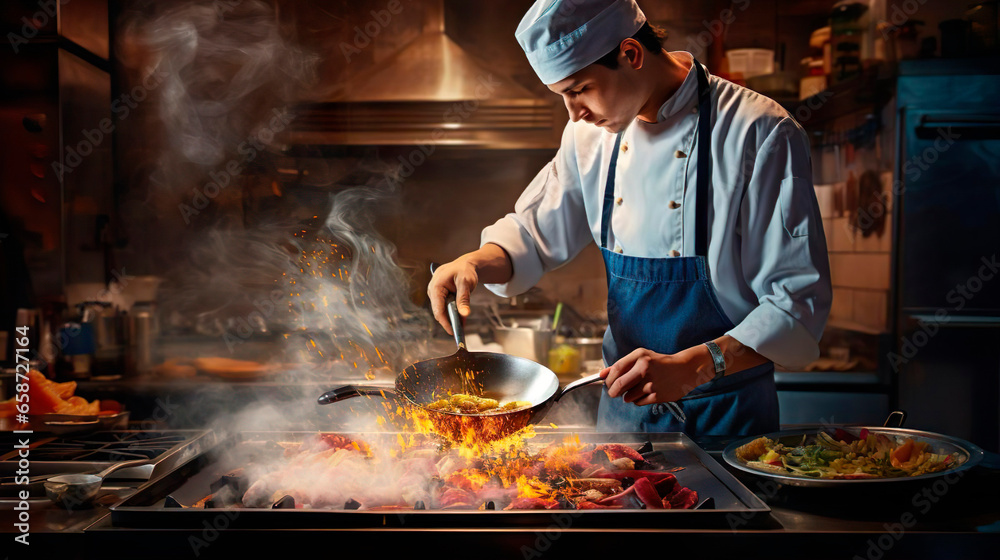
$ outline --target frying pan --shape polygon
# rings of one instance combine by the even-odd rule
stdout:
[[[514,433],[530,423],[537,423],[553,405],[569,392],[582,386],[604,381],[596,374],[572,382],[560,390],[558,378],[549,368],[528,359],[504,354],[485,352],[469,352],[466,347],[464,332],[456,303],[452,301],[446,306],[458,349],[450,356],[425,360],[410,365],[396,377],[394,388],[353,385],[342,386],[325,393],[318,398],[319,404],[329,404],[362,395],[399,398],[410,410],[428,418],[432,422],[436,432],[455,441],[460,441],[472,433],[477,441],[492,441]],[[532,403],[530,407],[504,412],[477,414],[466,414],[429,410],[426,405],[453,393],[461,393],[496,399],[502,403],[518,400]]]
[[[794,475],[760,470],[749,466],[737,456],[737,450],[742,446],[760,437],[767,437],[791,447],[801,444],[804,437],[813,437],[822,429],[828,430],[837,426],[789,430],[750,437],[733,442],[724,450],[723,457],[729,465],[739,470],[789,486],[820,488],[870,488],[913,484],[967,470],[979,464],[984,455],[982,449],[971,443],[958,438],[936,433],[902,428],[906,416],[904,412],[894,411],[889,415],[884,426],[844,426],[848,431],[855,432],[865,429],[874,434],[881,434],[893,439],[899,440],[906,438],[929,444],[935,453],[946,454],[958,453],[958,464],[950,469],[908,477],[889,478],[835,479],[810,478]],[[888,427],[893,418],[898,418],[898,427]]]

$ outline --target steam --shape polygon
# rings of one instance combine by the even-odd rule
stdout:
[[[413,283],[396,263],[396,248],[375,230],[380,211],[400,198],[393,166],[344,158],[313,165],[294,185],[286,186],[278,171],[289,159],[280,148],[281,136],[303,91],[315,98],[314,79],[319,57],[294,44],[292,28],[281,22],[273,6],[258,0],[145,2],[121,21],[127,59],[142,76],[161,77],[149,98],[150,109],[148,176],[136,179],[145,198],[131,202],[147,245],[167,279],[160,291],[161,329],[166,333],[198,334],[197,342],[164,349],[163,358],[220,356],[271,363],[278,374],[270,391],[207,390],[192,397],[171,412],[179,425],[203,425],[223,433],[326,431],[367,434],[401,428],[391,424],[396,403],[375,398],[358,398],[322,407],[315,402],[320,393],[348,382],[391,381],[407,364],[434,356],[427,346],[436,323],[409,299]],[[323,488],[314,488],[325,469],[321,464],[296,470],[297,479],[277,481],[277,488],[302,488],[312,503],[342,505],[346,497],[376,494],[376,503],[401,493],[410,501],[420,499],[433,473],[450,472],[460,464],[436,466],[427,458],[369,461],[342,452],[340,457],[355,475]],[[282,456],[257,475],[279,470]]]
[[[135,196],[125,204],[138,256],[166,278],[158,296],[162,334],[191,341],[162,347],[164,360],[215,356],[269,363],[282,386],[279,399],[234,399],[231,392],[205,391],[187,400],[181,410],[171,410],[179,424],[205,424],[206,410],[216,415],[208,424],[219,431],[296,430],[377,430],[376,418],[384,412],[381,403],[366,399],[325,407],[316,404],[317,395],[346,381],[390,380],[407,364],[428,356],[426,345],[432,322],[428,314],[410,302],[410,278],[395,264],[395,247],[374,230],[378,213],[399,195],[390,168],[376,162],[339,158],[336,163],[312,164],[308,178],[291,185],[279,170],[296,164],[283,152],[282,138],[294,118],[294,108],[304,97],[315,98],[320,57],[297,44],[294,23],[281,18],[277,4],[256,0],[190,0],[182,2],[136,2],[120,19],[118,53],[146,99],[133,113],[144,122],[142,144],[134,147],[133,156],[145,161],[129,185]]]
[[[261,117],[277,107],[285,107],[296,100],[303,89],[313,87],[318,57],[299,48],[282,33],[276,11],[271,5],[259,0],[212,0],[181,3],[149,3],[151,12],[128,14],[123,25],[125,35],[134,38],[153,54],[151,71],[165,77],[159,88],[158,110],[169,144],[162,163],[188,162],[204,167],[218,166],[236,155],[239,146],[262,124]]]

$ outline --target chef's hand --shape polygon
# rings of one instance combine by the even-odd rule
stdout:
[[[494,243],[486,243],[478,250],[468,253],[449,263],[439,266],[433,275],[427,290],[434,316],[449,334],[453,334],[446,309],[446,300],[449,293],[455,293],[458,310],[463,319],[471,313],[470,303],[471,293],[480,282],[491,284],[502,284],[509,281],[513,272],[510,258],[504,249]]]
[[[478,273],[475,266],[464,257],[438,267],[429,283],[427,291],[434,317],[445,329],[449,334],[454,335],[446,309],[446,301],[449,293],[455,293],[458,310],[463,319],[471,313],[470,302],[471,294],[479,282]]]
[[[622,396],[624,401],[642,405],[664,402],[675,402],[705,381],[706,368],[713,368],[711,357],[707,350],[694,347],[675,354],[660,354],[644,348],[637,349],[600,372],[608,389],[608,394],[611,398]],[[706,380],[712,379],[710,373]]]

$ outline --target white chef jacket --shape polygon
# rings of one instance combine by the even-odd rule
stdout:
[[[726,333],[775,363],[788,367],[799,367],[815,360],[832,299],[826,241],[811,178],[809,142],[803,130],[781,106],[767,97],[717,77],[709,76],[713,106],[711,144],[712,168],[707,266],[723,311],[736,327]],[[692,66],[678,90],[660,108],[656,124],[635,119],[624,132],[617,164],[608,249],[638,257],[694,256],[697,159],[697,76]],[[516,202],[514,211],[482,231],[481,244],[493,243],[505,249],[513,264],[513,276],[506,284],[486,284],[487,288],[504,298],[522,293],[538,282],[543,274],[568,262],[590,242],[600,243],[602,205],[615,134],[581,121],[567,123],[556,157],[539,172]],[[672,53],[688,66],[694,58],[689,53]]]

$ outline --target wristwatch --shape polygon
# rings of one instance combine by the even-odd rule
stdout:
[[[716,343],[712,341],[704,343],[708,348],[713,360],[715,375],[711,381],[715,381],[721,378],[725,375],[726,364],[724,354]]]

